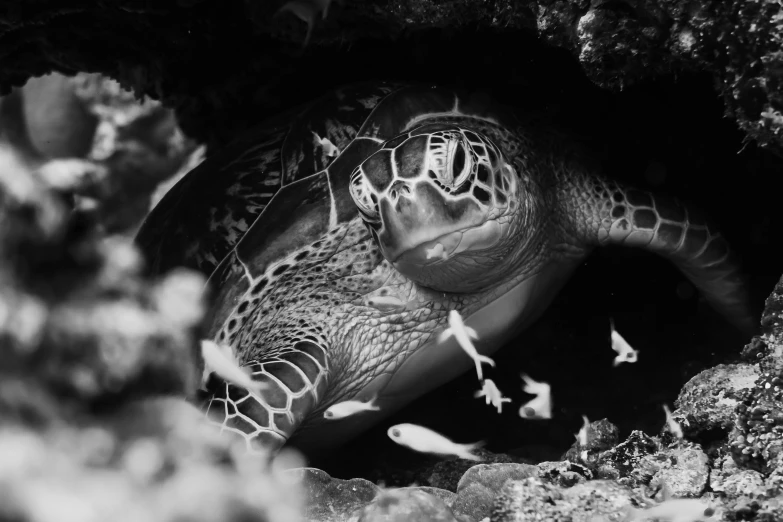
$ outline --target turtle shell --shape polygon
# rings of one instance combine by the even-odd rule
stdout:
[[[424,119],[472,116],[498,123],[499,111],[490,109],[481,96],[463,97],[450,90],[428,86],[406,86],[389,83],[364,83],[342,87],[305,106],[287,112],[257,127],[210,157],[176,184],[146,218],[136,238],[148,264],[148,272],[152,275],[163,273],[177,266],[189,267],[210,275],[225,257],[243,240],[239,257],[263,252],[258,269],[268,266],[304,244],[314,241],[330,227],[355,217],[359,213],[347,190],[351,171],[386,141],[417,126]],[[329,140],[340,152],[333,158],[318,139]]]
[[[135,240],[146,258],[150,275],[161,274],[177,266],[185,266],[209,275],[245,234],[279,192],[276,210],[270,208],[268,213],[280,215],[293,200],[308,193],[299,186],[285,194],[285,187],[324,170],[334,159],[318,140],[326,138],[340,151],[345,151],[377,103],[396,88],[390,84],[357,84],[338,89],[307,105],[290,110],[255,128],[209,157],[174,186],[146,218]]]

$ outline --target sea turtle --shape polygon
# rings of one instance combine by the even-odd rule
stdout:
[[[625,187],[596,175],[574,157],[559,137],[489,102],[486,96],[471,96],[438,86],[374,83],[347,86],[254,130],[212,156],[182,179],[149,215],[136,238],[155,274],[183,264],[207,273],[214,300],[206,321],[206,336],[231,347],[255,379],[270,385],[257,395],[217,379],[208,380],[207,416],[227,430],[244,435],[250,449],[276,450],[293,436],[298,447],[313,449],[345,441],[416,398],[474,367],[453,339],[437,341],[453,308],[478,332],[477,350],[487,356],[540,316],[572,272],[596,246],[615,244],[644,248],[670,258],[721,313],[748,329],[753,322],[737,265],[723,237],[694,210],[673,199]],[[322,417],[326,407],[345,400],[367,400],[376,395],[380,410],[329,422]]]

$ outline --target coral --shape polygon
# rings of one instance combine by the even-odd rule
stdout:
[[[314,15],[326,2],[263,2],[247,0],[224,3],[165,0],[148,5],[124,0],[77,6],[39,0],[32,9],[26,0],[6,0],[0,7],[0,93],[21,85],[29,78],[55,70],[68,74],[78,71],[99,71],[117,79],[140,95],[148,95],[176,108],[187,132],[205,142],[223,142],[260,116],[300,101],[290,90],[293,85],[304,87],[316,74],[308,69],[326,63],[349,70],[367,66],[368,57],[354,58],[345,50],[357,42],[380,42],[398,54],[403,38],[414,39],[435,28],[468,35],[477,29],[496,34],[513,32],[539,35],[547,42],[566,49],[579,61],[586,75],[601,87],[617,89],[675,71],[710,71],[729,114],[751,138],[780,152],[783,103],[780,91],[783,30],[781,4],[762,0],[735,0],[728,2],[688,2],[681,0],[648,0],[641,2],[562,0],[476,2],[472,0],[379,0],[372,2],[347,1],[331,5],[326,19]],[[278,10],[290,5],[315,6],[297,16]],[[312,35],[308,47],[313,57],[302,56],[301,43]],[[403,68],[417,56],[401,58]]]
[[[0,485],[3,494],[0,511],[2,520],[69,520],[80,521],[195,520],[294,521],[298,516],[302,494],[284,467],[302,465],[293,455],[271,464],[245,455],[244,448],[227,441],[205,421],[202,413],[182,399],[193,394],[199,382],[199,364],[194,355],[199,325],[204,309],[202,275],[178,270],[155,282],[140,277],[140,256],[128,239],[100,236],[94,224],[82,214],[70,212],[63,198],[51,190],[8,149],[0,150],[0,336],[3,346],[3,363],[0,367]]]
[[[739,399],[740,403],[736,408],[736,420],[729,438],[730,449],[734,458],[741,467],[757,470],[767,474],[780,470],[783,465],[783,406],[783,326],[780,320],[781,312],[783,308],[783,284],[779,282],[767,300],[765,309],[761,319],[762,334],[754,338],[743,350],[743,357],[747,360],[755,363],[759,374],[752,387],[744,389]]]
[[[655,454],[660,448],[659,442],[643,433],[635,430],[626,440],[613,448],[601,454],[595,463],[596,477],[600,479],[606,479],[610,478],[617,479],[630,477],[635,481],[648,483],[655,471],[641,469],[640,464],[646,456]]]
[[[106,233],[133,233],[151,207],[152,194],[162,182],[184,167],[192,168],[197,144],[185,137],[178,126],[174,113],[148,97],[141,100],[109,78],[96,74],[80,73],[70,78],[57,73],[35,78],[0,102],[0,133],[25,161],[35,168],[45,184],[71,198],[77,210],[92,214]]]
[[[743,397],[743,392],[753,386],[758,376],[758,370],[754,365],[741,364],[725,365],[721,364],[700,373],[685,384],[675,404],[677,410],[672,417],[678,422],[687,438],[706,442],[710,439],[723,439],[734,425],[735,411]]]

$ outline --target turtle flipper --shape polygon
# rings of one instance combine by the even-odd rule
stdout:
[[[310,340],[302,340],[292,344],[290,349],[281,351],[264,359],[243,365],[249,368],[253,379],[266,385],[262,390],[252,393],[246,389],[218,379],[212,379],[207,386],[211,395],[206,401],[208,418],[224,430],[240,434],[244,437],[250,451],[276,453],[285,443],[297,427],[315,407],[326,392],[328,372],[326,349]]]
[[[592,180],[586,193],[588,197],[588,223],[592,224],[588,233],[598,245],[618,244],[646,249],[671,259],[688,278],[702,293],[711,305],[744,332],[754,332],[757,322],[752,311],[749,297],[738,259],[723,236],[697,209],[671,197],[630,188],[624,188],[614,183],[600,180]]]

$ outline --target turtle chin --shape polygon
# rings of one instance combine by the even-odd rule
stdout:
[[[487,220],[483,225],[450,232],[419,244],[402,252],[391,263],[401,273],[415,282],[436,290],[446,292],[469,292],[486,286],[491,276],[492,267],[499,263],[494,252],[505,236],[507,225],[495,220]]]

